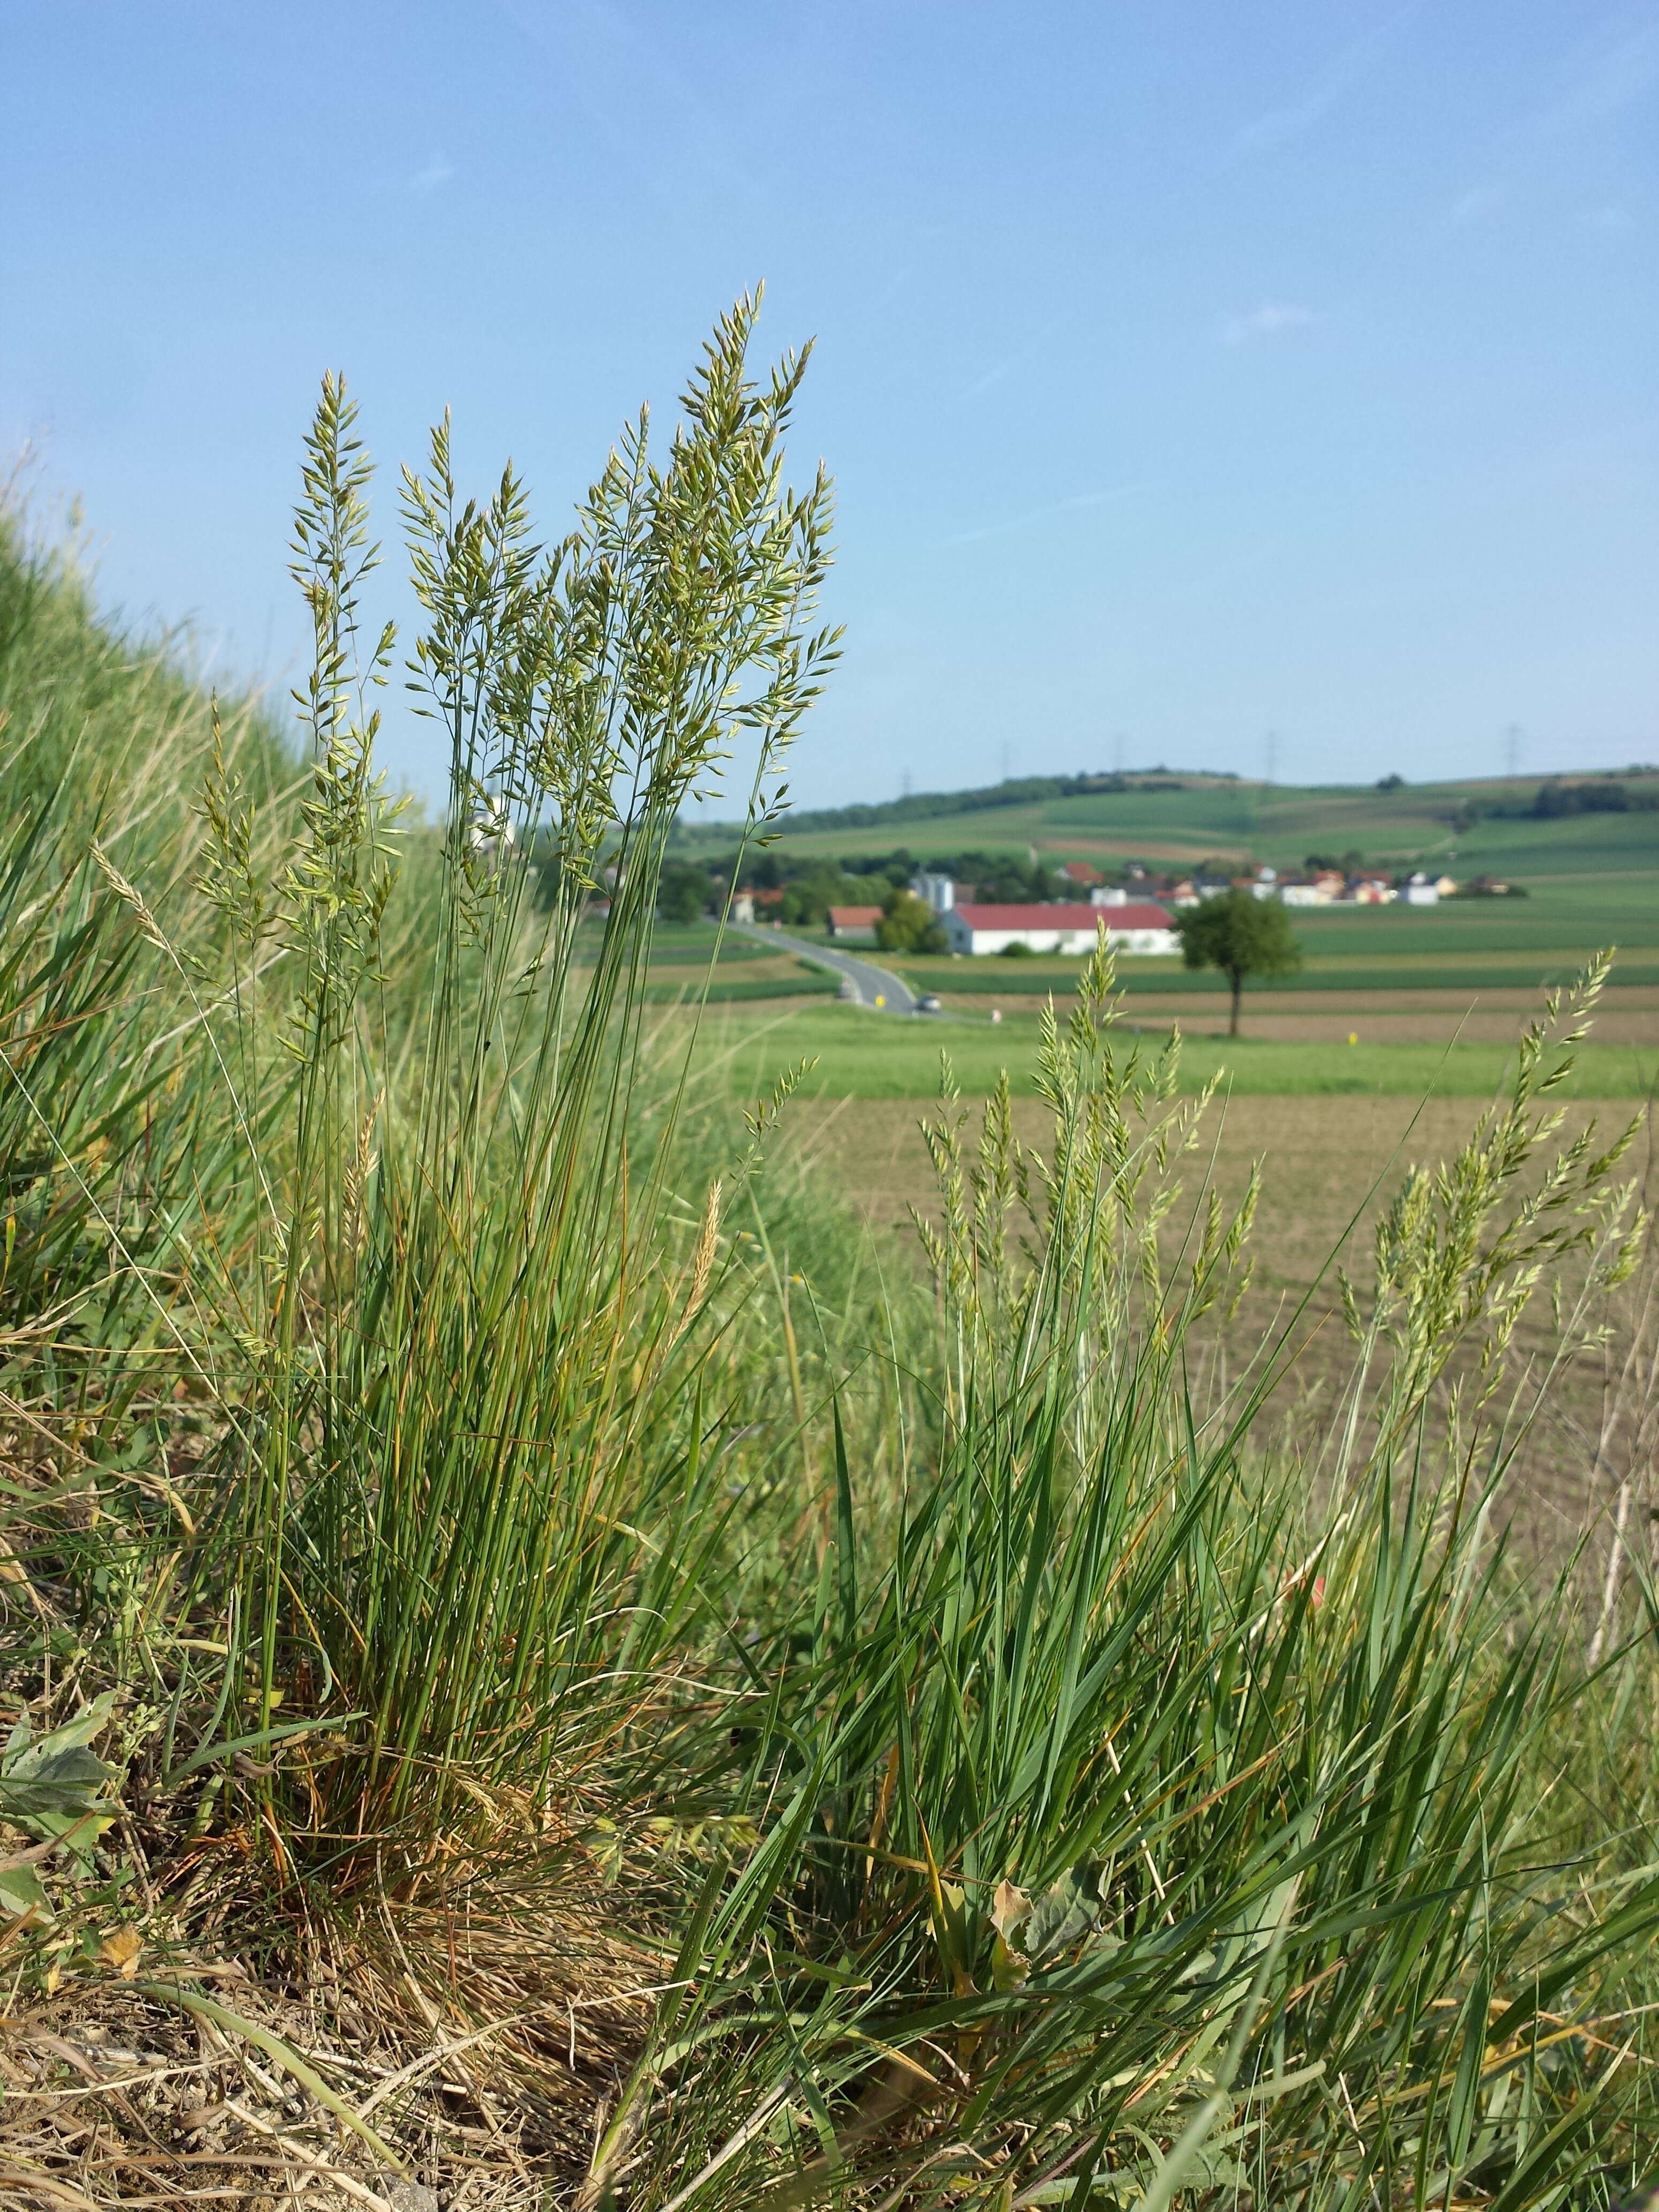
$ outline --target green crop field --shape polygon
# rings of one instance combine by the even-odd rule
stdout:
[[[718,962],[722,967],[773,957],[766,946],[732,934],[719,937],[712,922],[685,925],[659,923],[659,937],[651,948],[651,965],[659,968],[673,967],[693,968],[707,964],[718,948]],[[589,957],[598,945],[599,933],[596,930],[583,933],[579,943],[579,957]]]
[[[661,1005],[700,1000],[715,1005],[806,998],[836,998],[841,988],[836,977],[805,962],[796,962],[784,973],[726,979],[718,973],[705,987],[696,974],[683,974],[677,981],[649,981],[642,990],[643,1003]]]
[[[986,1095],[1006,1069],[1016,1095],[1030,1096],[1035,1089],[1042,1018],[1035,1013],[1011,1013],[999,1024],[901,1017],[837,1005],[815,1005],[799,1010],[732,1015],[709,1032],[708,1079],[744,1099],[764,1095],[787,1070],[811,1062],[801,1087],[810,1095],[859,1098],[930,1098],[938,1091],[942,1054],[948,1055],[956,1082],[967,1096]],[[1188,1038],[1182,1056],[1182,1087],[1195,1092],[1219,1069],[1230,1088],[1250,1094],[1363,1094],[1401,1096],[1483,1097],[1494,1094],[1514,1066],[1514,1051],[1502,1043],[1330,1046],[1246,1038]],[[1565,1096],[1638,1099],[1650,1094],[1659,1066],[1659,1055],[1631,1048],[1588,1046],[1581,1050]],[[1145,1049],[1158,1050],[1170,1032],[1163,1024],[1139,1033]]]
[[[715,957],[721,967],[777,959],[775,952],[764,944],[735,934],[720,933],[712,921],[704,920],[686,925],[659,921],[649,956],[653,968],[692,969],[705,966]],[[592,965],[602,941],[603,929],[598,923],[585,924],[578,933],[575,956],[582,965]]]

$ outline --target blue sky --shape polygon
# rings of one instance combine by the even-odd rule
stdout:
[[[811,0],[349,0],[349,4],[0,0],[0,453],[37,441],[36,499],[82,495],[106,599],[136,620],[190,621],[214,670],[291,678],[304,628],[284,564],[299,441],[323,367],[343,368],[361,399],[390,535],[395,469],[448,403],[462,469],[482,487],[512,453],[552,535],[641,398],[665,408],[718,308],[763,276],[767,346],[819,342],[794,443],[803,476],[821,452],[838,479],[840,555],[829,611],[848,627],[845,663],[794,758],[796,797],[817,804],[1124,763],[1233,768],[1299,781],[1495,772],[1516,723],[1523,766],[1572,768],[1659,757],[1659,8],[1542,0],[1446,0],[1446,5]],[[434,760],[419,724],[397,719],[387,738],[394,773],[430,788]]]

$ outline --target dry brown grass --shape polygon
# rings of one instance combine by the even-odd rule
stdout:
[[[550,2181],[576,2191],[592,2157],[596,2116],[613,2104],[671,1963],[647,1939],[621,1936],[615,1895],[601,1902],[594,1875],[563,1854],[551,1865],[500,1869],[488,1887],[348,1923],[314,1916],[290,1923],[288,1942],[252,1961],[155,1951],[125,1956],[118,1944],[64,1972],[57,1987],[1,2019],[0,2199],[9,2205],[107,2208],[216,2201],[253,2208],[366,2203],[402,2212],[514,2212],[544,2203]]]

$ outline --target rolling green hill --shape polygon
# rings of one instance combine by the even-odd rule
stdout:
[[[842,857],[903,848],[919,860],[972,848],[1112,865],[1133,857],[1153,866],[1190,866],[1206,858],[1298,867],[1308,854],[1357,852],[1380,866],[1436,861],[1460,875],[1489,872],[1528,879],[1615,871],[1659,879],[1659,813],[1574,813],[1547,820],[1526,815],[1541,786],[1540,778],[1407,786],[1395,788],[1273,786],[1210,777],[1153,775],[1115,789],[996,803],[994,793],[964,793],[954,807],[945,799],[812,813],[784,823],[782,846],[790,854]],[[1659,773],[1635,770],[1617,778],[1635,793],[1659,793]],[[731,843],[729,826],[683,832],[688,846]]]

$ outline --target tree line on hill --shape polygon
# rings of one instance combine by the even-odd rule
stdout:
[[[856,803],[836,808],[791,811],[790,827],[799,832],[866,828],[1056,799],[1140,791],[1182,790],[1194,777],[1160,766],[1146,771],[1082,773],[1073,775],[1036,775],[1005,779],[995,785],[953,793],[917,793],[887,802]],[[1232,772],[1199,771],[1206,781],[1237,781]]]
[[[869,828],[1073,798],[1187,789],[1193,782],[1238,782],[1237,774],[1225,771],[1172,772],[1161,765],[1148,770],[1019,777],[957,793],[915,793],[895,800],[790,812],[789,825],[796,834]],[[1546,779],[1529,802],[1464,799],[1450,817],[1454,829],[1465,832],[1481,818],[1552,818],[1584,813],[1659,811],[1659,787],[1633,789],[1612,771],[1571,782],[1559,776]],[[1407,787],[1405,778],[1392,773],[1377,780],[1373,788],[1385,797]],[[1659,766],[1638,762],[1622,773],[1630,777],[1659,776]],[[854,873],[863,869],[861,860],[847,864]]]
[[[1540,786],[1526,813],[1534,818],[1550,819],[1580,814],[1659,811],[1659,787],[1633,789],[1620,781],[1600,779],[1570,783],[1553,778]]]
[[[657,911],[665,921],[686,924],[723,909],[730,889],[752,894],[764,917],[791,927],[821,927],[834,907],[878,908],[896,933],[878,934],[889,950],[927,951],[921,921],[902,908],[900,921],[893,924],[894,902],[923,869],[954,879],[961,899],[994,904],[1047,904],[1083,896],[1080,880],[1044,858],[970,848],[921,858],[903,846],[887,852],[834,857],[794,854],[775,848],[712,854],[706,859],[670,858],[663,865]],[[1127,861],[1110,871],[1090,872],[1091,882],[1119,882],[1147,898],[1169,897],[1176,878],[1148,872],[1139,862]],[[1182,881],[1213,890],[1255,873],[1255,863],[1218,854],[1181,872]],[[1342,852],[1310,852],[1303,863],[1309,876],[1333,869],[1351,880],[1371,866],[1359,848]],[[1477,896],[1486,885],[1483,878],[1468,894]],[[930,911],[918,900],[917,916]]]
[[[1460,835],[1468,832],[1481,819],[1551,820],[1583,815],[1659,811],[1659,781],[1633,787],[1609,773],[1572,781],[1556,776],[1541,781],[1530,800],[1504,802],[1467,798],[1450,818],[1453,829]],[[1649,764],[1637,764],[1625,773],[1630,776],[1647,778],[1659,774]]]
[[[954,879],[959,901],[997,904],[1048,904],[1083,897],[1086,886],[1115,883],[1146,899],[1164,899],[1195,890],[1201,897],[1256,875],[1256,861],[1215,854],[1175,874],[1152,872],[1132,860],[1106,870],[1079,870],[1039,857],[972,848],[920,857],[902,846],[887,852],[829,857],[791,853],[774,848],[712,854],[706,858],[669,858],[662,866],[657,907],[660,920],[684,925],[723,912],[729,891],[752,895],[762,917],[793,928],[821,928],[836,906],[880,909],[878,939],[890,950],[938,950],[921,918],[931,910],[916,900],[915,915],[896,902],[922,870]],[[1566,786],[1565,799],[1547,786],[1531,805],[1507,811],[1532,819],[1578,812],[1627,811],[1596,784],[1585,804],[1577,803],[1578,786]],[[1407,880],[1393,866],[1371,862],[1359,848],[1306,854],[1302,866],[1308,878],[1334,871],[1350,881],[1372,872]],[[1482,876],[1442,894],[1447,897],[1525,896],[1521,887]],[[557,893],[557,859],[550,846],[545,858],[531,854],[542,875],[544,902]],[[1642,793],[1629,794],[1630,811],[1652,811],[1655,798]]]
[[[1047,902],[1066,895],[1067,885],[1057,869],[1043,861],[971,849],[921,860],[907,849],[838,859],[794,854],[770,847],[740,856],[734,851],[702,860],[669,859],[663,866],[658,910],[665,920],[687,923],[722,905],[736,876],[737,887],[757,895],[771,917],[790,927],[819,927],[833,906],[885,907],[892,892],[905,891],[921,866],[973,886],[978,897],[998,903]]]

